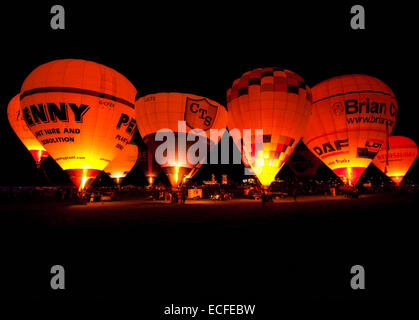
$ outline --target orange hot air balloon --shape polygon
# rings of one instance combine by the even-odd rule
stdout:
[[[22,86],[20,95],[22,115],[31,131],[54,159],[69,175],[74,184],[82,191],[117,155],[131,139],[136,125],[134,114],[136,89],[124,76],[109,67],[93,62],[74,59],[66,59],[53,61],[37,67],[25,80]]]
[[[398,107],[394,94],[390,88],[379,79],[366,75],[355,74],[335,77],[320,83],[312,88],[313,100],[313,111],[302,142],[347,184],[355,185],[364,171],[381,148],[386,142],[387,137],[392,131],[396,122]]]
[[[138,147],[134,144],[127,144],[124,148],[107,166],[104,171],[119,185],[124,177],[129,173],[134,166],[137,160],[138,156]]]
[[[202,163],[197,163],[197,165],[183,178],[186,180],[192,179],[202,166]]]
[[[147,95],[137,100],[136,105],[136,118],[138,122],[139,131],[149,151],[154,157],[159,149],[163,142],[156,139],[156,133],[163,128],[165,132],[173,132],[174,144],[167,149],[166,157],[160,165],[162,169],[168,177],[173,188],[176,188],[198,163],[191,163],[188,158],[188,152],[195,143],[199,143],[198,136],[202,137],[206,144],[207,149],[217,144],[226,130],[227,118],[227,113],[225,107],[214,101],[197,95],[171,92],[173,93],[160,93]],[[211,129],[219,129],[220,135],[216,137],[211,137],[210,132]],[[195,141],[187,141],[186,134],[197,140]],[[205,160],[205,155],[200,155],[199,163]]]
[[[373,161],[373,164],[389,177],[394,182],[398,185],[402,182],[403,178],[415,160],[418,154],[418,148],[414,141],[409,138],[401,136],[390,136],[388,140],[389,147],[387,148],[383,146]]]
[[[31,154],[34,159],[36,163],[37,167],[39,167],[44,159],[48,157],[48,153],[35,137],[26,124],[22,116],[20,105],[20,96],[18,93],[9,103],[7,109],[7,114],[9,122],[11,126],[15,133]]]
[[[254,70],[246,73],[240,78],[234,81],[231,89],[227,90],[227,104],[229,112],[229,129],[239,150],[241,143],[233,134],[234,129],[239,130],[243,141],[242,152],[262,185],[269,186],[290,155],[301,138],[311,112],[311,90],[304,82],[303,78],[289,70],[277,68],[265,68]],[[245,129],[251,129],[251,139],[245,139]],[[263,129],[263,136],[257,133],[256,129]]]
[[[139,165],[147,179],[148,182],[151,187],[160,173],[161,172],[161,168],[157,162],[155,160],[153,156],[153,153],[148,151],[144,145],[144,148],[140,148],[138,161]]]

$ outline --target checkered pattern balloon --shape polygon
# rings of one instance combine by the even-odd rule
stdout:
[[[249,163],[262,185],[269,186],[288,158],[301,138],[311,112],[311,90],[299,75],[289,70],[277,68],[260,68],[246,73],[240,78],[234,81],[232,87],[227,92],[227,103],[229,114],[229,130],[235,128],[241,132],[242,140],[234,139],[237,146],[242,150],[243,156]],[[250,138],[246,139],[245,129],[251,129]],[[258,134],[257,129],[262,129],[264,134]]]

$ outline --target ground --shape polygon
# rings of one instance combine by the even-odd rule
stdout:
[[[418,283],[416,255],[418,239],[417,226],[418,203],[416,194],[389,194],[363,195],[358,199],[324,196],[301,196],[296,200],[289,198],[268,204],[263,208],[260,201],[240,199],[228,201],[192,200],[183,205],[137,199],[81,205],[70,205],[58,203],[16,204],[0,204],[0,225],[2,249],[2,296],[23,297],[54,297],[57,293],[51,290],[49,284],[51,265],[60,264],[66,268],[67,290],[60,296],[69,297],[93,297],[102,298],[131,297],[151,299],[249,299],[304,298],[394,298],[418,296],[416,288]],[[358,263],[366,269],[366,291],[353,291],[349,284],[351,279],[350,268]]]

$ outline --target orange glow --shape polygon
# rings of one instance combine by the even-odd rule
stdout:
[[[352,180],[353,178],[352,173],[352,169],[351,167],[347,167],[346,169],[347,171],[347,175],[346,175],[348,182],[349,185],[352,185]]]
[[[150,186],[152,186],[155,180],[161,172],[161,168],[157,162],[156,162],[154,157],[152,153],[147,150],[143,148],[140,148],[139,150],[138,165],[142,170],[149,183]]]
[[[313,98],[313,110],[303,138],[303,141],[308,148],[333,171],[339,176],[344,183],[355,185],[364,171],[370,164],[380,149],[384,148],[387,137],[392,131],[396,122],[398,108],[397,102],[391,89],[379,79],[367,75],[355,74],[335,77],[321,82],[312,88]]]
[[[170,183],[173,188],[177,188],[181,182],[182,182],[184,177],[188,175],[191,169],[189,168],[175,165],[173,166],[167,166],[163,168],[163,170],[168,178]]]
[[[85,187],[87,180],[86,171],[84,168],[83,173],[83,174],[81,182],[79,189],[79,191],[82,191]]]
[[[187,158],[187,152],[194,142],[190,141],[186,141],[186,148],[178,147],[181,138],[179,138],[180,134],[186,134],[190,133],[204,137],[207,142],[208,148],[210,144],[217,145],[221,137],[210,137],[209,132],[210,129],[217,129],[221,131],[226,130],[227,120],[227,112],[225,107],[218,103],[210,99],[196,95],[172,92],[162,92],[160,93],[152,94],[139,98],[136,102],[136,118],[138,122],[138,128],[150,154],[155,158],[155,152],[162,142],[155,139],[156,133],[161,129],[168,129],[175,134],[175,141],[174,152],[167,154],[167,161],[160,166],[167,176],[173,188],[177,187],[190,172],[197,167],[199,163],[190,163]],[[184,128],[180,127],[178,121],[185,121]],[[207,118],[201,116],[202,111],[206,114]],[[201,132],[194,131],[194,129],[201,129]],[[201,114],[196,110],[202,110]]]
[[[391,177],[390,177],[393,182],[397,185],[400,185],[404,177],[405,176],[393,176]]]
[[[415,142],[409,138],[401,136],[390,136],[388,141],[389,143],[389,148],[388,152],[384,145],[372,163],[393,181],[398,185],[400,184],[413,163],[416,159],[418,152],[418,148]]]
[[[48,158],[48,154],[45,149],[36,138],[30,130],[23,119],[21,110],[20,105],[20,96],[18,93],[9,103],[7,109],[7,114],[9,122],[13,130],[20,140],[25,146],[32,155],[38,167],[47,156]]]
[[[175,166],[174,171],[174,180],[176,185],[178,184],[179,176],[179,167],[177,166]]]
[[[194,176],[202,166],[202,163],[199,162],[184,178],[184,182],[189,179],[193,178]]]
[[[275,180],[275,176],[276,176],[280,169],[272,166],[268,166],[261,165],[263,166],[252,166],[253,169],[260,183],[264,186],[268,186]]]
[[[167,167],[163,167],[163,170],[166,175],[167,176],[170,183],[173,188],[177,188],[181,182],[182,182],[184,177],[188,174],[191,169],[186,167],[172,166],[165,166]]]
[[[83,191],[83,190],[87,189],[101,171],[100,170],[92,169],[68,169],[66,171],[74,185],[76,186],[79,191]]]
[[[229,129],[239,129],[244,139],[244,130],[250,129],[251,138],[243,140],[243,147],[240,140],[234,139],[235,144],[242,153],[242,158],[248,162],[262,185],[269,186],[295,148],[303,134],[311,112],[311,90],[304,82],[303,78],[292,71],[278,68],[260,68],[245,73],[233,82],[232,86],[227,92],[227,104],[229,112]],[[263,136],[257,134],[256,130],[263,129]]]
[[[62,59],[43,64],[31,72],[22,85],[20,97],[20,106],[26,123],[33,134],[38,133],[37,139],[44,147],[61,168],[69,173],[72,180],[79,187],[81,183],[85,188],[95,170],[101,171],[116,157],[131,139],[136,125],[134,117],[136,89],[125,77],[116,71],[98,63],[76,59]],[[77,170],[90,170],[86,177],[82,177]]]
[[[137,160],[138,156],[138,147],[133,144],[127,144],[121,152],[117,155],[115,159],[108,164],[104,171],[113,179],[116,179],[116,183],[119,184],[127,174],[131,171],[135,164]]]

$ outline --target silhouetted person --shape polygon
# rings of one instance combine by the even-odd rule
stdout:
[[[294,188],[293,190],[293,194],[292,192],[294,199],[295,202],[297,199],[297,188]]]
[[[176,192],[174,192],[172,197],[173,203],[178,203],[178,196]]]
[[[264,190],[261,197],[262,203],[262,207],[264,207],[267,200],[267,197],[265,192]]]
[[[184,204],[186,200],[186,196],[185,193],[182,193],[181,196],[181,204]]]

